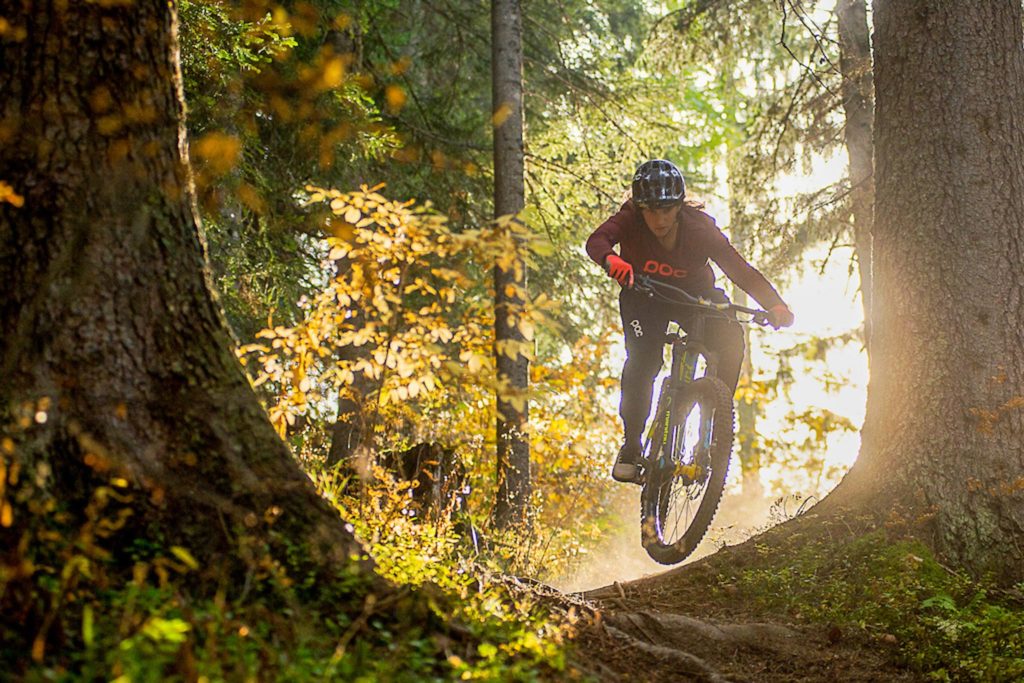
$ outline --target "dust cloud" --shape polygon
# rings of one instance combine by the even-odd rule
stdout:
[[[632,487],[629,491],[618,497],[615,506],[619,520],[605,540],[591,551],[588,558],[572,572],[549,582],[553,586],[566,593],[581,592],[666,571],[672,567],[659,564],[650,559],[640,544],[639,511],[639,487]],[[744,495],[736,493],[727,495],[722,501],[711,528],[696,550],[683,564],[690,563],[715,552],[721,547],[740,543],[793,515],[799,507],[799,498],[791,496],[781,499]]]

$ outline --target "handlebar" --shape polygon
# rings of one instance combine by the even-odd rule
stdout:
[[[750,320],[736,319],[740,322],[751,322],[766,327],[769,323],[768,313],[762,310],[750,308],[730,303],[718,303],[702,297],[692,295],[684,290],[662,282],[645,275],[635,275],[633,290],[658,298],[671,303],[679,305],[705,309],[721,315],[728,313],[738,313],[750,316]]]

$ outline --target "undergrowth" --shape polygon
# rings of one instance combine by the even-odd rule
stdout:
[[[410,507],[408,486],[386,481],[376,486],[323,489],[362,540],[391,588],[383,593],[364,565],[354,562],[315,582],[301,579],[303,540],[293,538],[286,552],[272,555],[268,547],[251,547],[252,563],[244,573],[218,567],[215,559],[197,560],[202,553],[140,536],[130,523],[144,496],[117,478],[85,495],[88,504],[77,512],[50,498],[37,486],[46,474],[21,472],[2,452],[0,546],[0,675],[28,681],[176,681],[349,680],[353,681],[560,680],[573,676],[563,651],[574,617],[543,605],[528,592],[502,578],[497,562],[476,557],[451,514],[427,520]],[[320,485],[340,482],[327,478]]]
[[[748,600],[765,609],[781,611],[797,619],[829,624],[848,632],[858,632],[896,648],[897,658],[911,668],[937,681],[1024,681],[1024,583],[1008,591],[942,566],[921,541],[889,537],[886,531],[878,530],[853,539],[802,541],[798,550],[782,552],[766,545],[758,546],[758,566],[723,578],[731,599]]]
[[[378,574],[402,586],[432,586],[453,599],[449,601],[447,616],[470,634],[476,646],[461,655],[451,651],[446,659],[462,680],[531,680],[542,672],[576,676],[567,670],[565,647],[577,618],[573,610],[558,611],[528,588],[507,574],[508,567],[523,561],[517,552],[503,552],[501,548],[519,549],[536,529],[527,532],[507,531],[501,539],[482,537],[469,518],[459,511],[459,498],[453,498],[445,509],[429,513],[414,499],[415,483],[395,480],[378,467],[371,485],[353,490],[333,472],[320,472],[314,481],[351,524],[355,535],[364,542],[376,563]]]

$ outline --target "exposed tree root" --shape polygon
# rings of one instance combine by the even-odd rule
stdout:
[[[615,639],[625,644],[637,655],[642,654],[647,658],[643,665],[638,664],[638,668],[651,666],[652,660],[676,672],[672,678],[663,680],[698,681],[712,683],[724,683],[729,680],[722,676],[702,659],[685,651],[672,647],[649,643],[611,625],[605,625],[605,631]]]
[[[808,623],[796,626],[786,615],[762,613],[747,602],[730,582],[736,571],[753,568],[781,554],[800,552],[812,539],[829,548],[843,539],[854,538],[877,529],[883,520],[870,516],[808,514],[774,529],[753,541],[727,548],[697,562],[634,581],[613,584],[572,596],[579,614],[591,616],[590,623],[581,629],[577,639],[583,666],[602,681],[707,681],[712,680],[772,682],[845,681],[916,681],[921,677],[895,664],[886,643],[845,633],[834,625]]]
[[[683,615],[643,611],[615,614],[608,618],[608,622],[628,632],[641,634],[650,644],[680,649],[688,647],[698,640],[734,647],[742,647],[768,653],[783,654],[791,650],[798,635],[796,631],[780,625],[764,623],[736,624],[719,624]]]

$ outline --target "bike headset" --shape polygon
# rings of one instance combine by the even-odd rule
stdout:
[[[655,159],[644,162],[637,168],[632,181],[632,192],[633,200],[639,208],[661,209],[682,202],[685,196],[685,181],[680,171],[672,162],[662,159]]]

